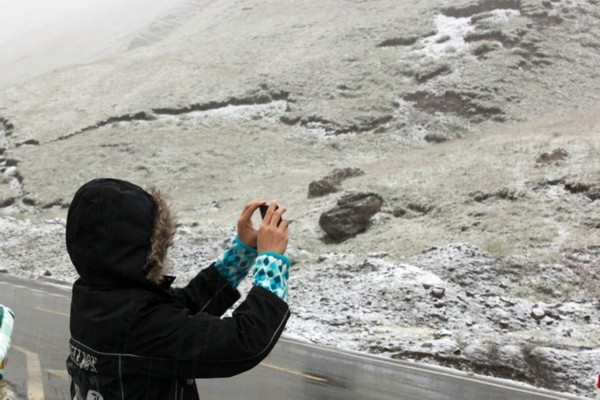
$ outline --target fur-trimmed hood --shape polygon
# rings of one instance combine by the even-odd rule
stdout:
[[[168,249],[172,243],[176,227],[176,221],[164,195],[154,187],[147,191],[129,182],[115,179],[96,179],[85,184],[76,193],[70,206],[67,219],[66,237],[67,247],[70,257],[81,278],[87,285],[106,287],[136,283],[147,285],[150,281],[158,285],[163,281],[166,271],[166,258]]]

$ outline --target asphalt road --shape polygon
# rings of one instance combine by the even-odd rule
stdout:
[[[387,359],[298,342],[282,338],[267,359],[253,370],[232,378],[223,379],[197,380],[202,400],[242,398],[246,400],[286,399],[291,400],[326,399],[429,400],[459,399],[463,400],[574,399],[578,398],[534,389],[505,381],[470,375],[449,369]],[[0,273],[0,302],[12,308],[16,314],[13,342],[4,376],[19,395],[30,400],[69,400],[68,383],[65,367],[69,336],[68,323],[70,288],[36,281],[25,280]]]

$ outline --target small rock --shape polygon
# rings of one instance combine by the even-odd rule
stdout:
[[[446,135],[439,133],[427,133],[424,138],[426,142],[431,143],[441,143],[449,140],[449,139]]]
[[[564,337],[571,337],[572,335],[572,329],[567,329],[563,334]]]
[[[443,322],[448,322],[448,318],[444,315],[436,313],[430,313],[429,316],[430,318],[434,318],[438,319]]]
[[[17,199],[13,197],[9,197],[7,198],[0,198],[0,208],[3,208],[8,207],[14,204],[16,200]]]
[[[447,330],[441,330],[433,333],[433,338],[437,340],[442,339],[440,338],[448,337],[452,336],[452,332],[451,332]]]
[[[499,189],[495,194],[496,197],[501,199],[510,200],[516,200],[523,196],[523,193],[518,192],[517,189],[504,187],[504,188]]]
[[[43,274],[43,276],[48,276],[46,277],[51,276],[52,276],[52,273],[50,271],[46,270]]]
[[[585,193],[588,198],[593,201],[598,200],[600,199],[600,186],[593,186]]]
[[[415,203],[411,203],[407,205],[408,209],[418,213],[425,214],[429,213],[430,211],[434,209],[435,206],[429,203],[425,202],[419,202]]]
[[[340,189],[339,183],[337,183],[333,180],[328,178],[324,178],[319,180],[311,182],[308,189],[308,198],[319,197],[332,193],[339,191]]]
[[[544,318],[546,314],[545,311],[540,308],[534,308],[531,312],[531,314],[530,314],[532,318],[539,321],[540,320]]]
[[[565,190],[566,190],[573,194],[584,193],[584,194],[591,189],[591,185],[587,183],[579,182],[568,182],[564,184]]]
[[[432,289],[431,294],[434,298],[440,299],[444,297],[445,293],[445,290],[446,289],[437,287]]]
[[[434,307],[437,308],[442,308],[446,305],[444,301],[437,301],[434,303]]]
[[[284,124],[289,125],[295,125],[300,122],[301,118],[300,116],[286,114],[280,117],[280,121]]]
[[[379,269],[379,265],[378,264],[367,259],[362,262],[359,267],[361,271],[366,271],[373,272],[378,270]]]
[[[432,286],[431,284],[427,283],[423,283],[422,285],[425,290],[429,290]]]
[[[480,191],[475,191],[469,194],[475,202],[482,202],[494,196],[490,193],[484,193]]]
[[[308,194],[308,198],[320,197],[340,190],[342,181],[348,178],[364,175],[364,171],[358,168],[354,168],[348,167],[349,168],[335,169],[326,176],[309,184]]]
[[[35,199],[30,198],[26,197],[22,199],[22,200],[25,205],[34,206],[36,205],[36,203]]]
[[[536,158],[536,164],[547,164],[551,163],[565,160],[568,156],[567,150],[560,148],[554,150],[550,153],[543,153]]]
[[[316,259],[317,263],[321,263],[329,259],[329,257],[322,255],[321,255]]]
[[[515,303],[508,299],[504,297],[500,297],[500,300],[509,306],[513,306],[517,303]]]
[[[507,329],[511,326],[510,325],[509,321],[505,320],[501,320],[499,323],[499,326],[503,329]]]
[[[403,216],[406,215],[407,211],[407,210],[401,207],[395,207],[392,213],[394,217],[398,218]]]

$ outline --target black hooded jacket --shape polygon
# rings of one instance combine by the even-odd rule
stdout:
[[[70,323],[71,337],[67,368],[72,379],[71,398],[79,400],[146,399],[199,399],[194,378],[228,377],[251,369],[267,356],[277,341],[289,316],[288,305],[271,292],[260,287],[253,287],[245,300],[234,311],[232,317],[219,318],[240,296],[212,265],[202,271],[182,289],[169,288],[173,278],[165,276],[160,285],[147,279],[149,270],[156,267],[149,259],[153,244],[152,237],[156,232],[156,222],[161,212],[157,199],[136,185],[123,181],[111,179],[100,179],[89,182],[79,189],[70,206],[67,221],[67,246],[70,257],[80,276],[73,286]]]

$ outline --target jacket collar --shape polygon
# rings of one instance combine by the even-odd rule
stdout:
[[[158,285],[162,288],[166,290],[170,289],[171,286],[173,282],[176,278],[175,276],[168,275],[164,275],[163,278],[162,282]]]

